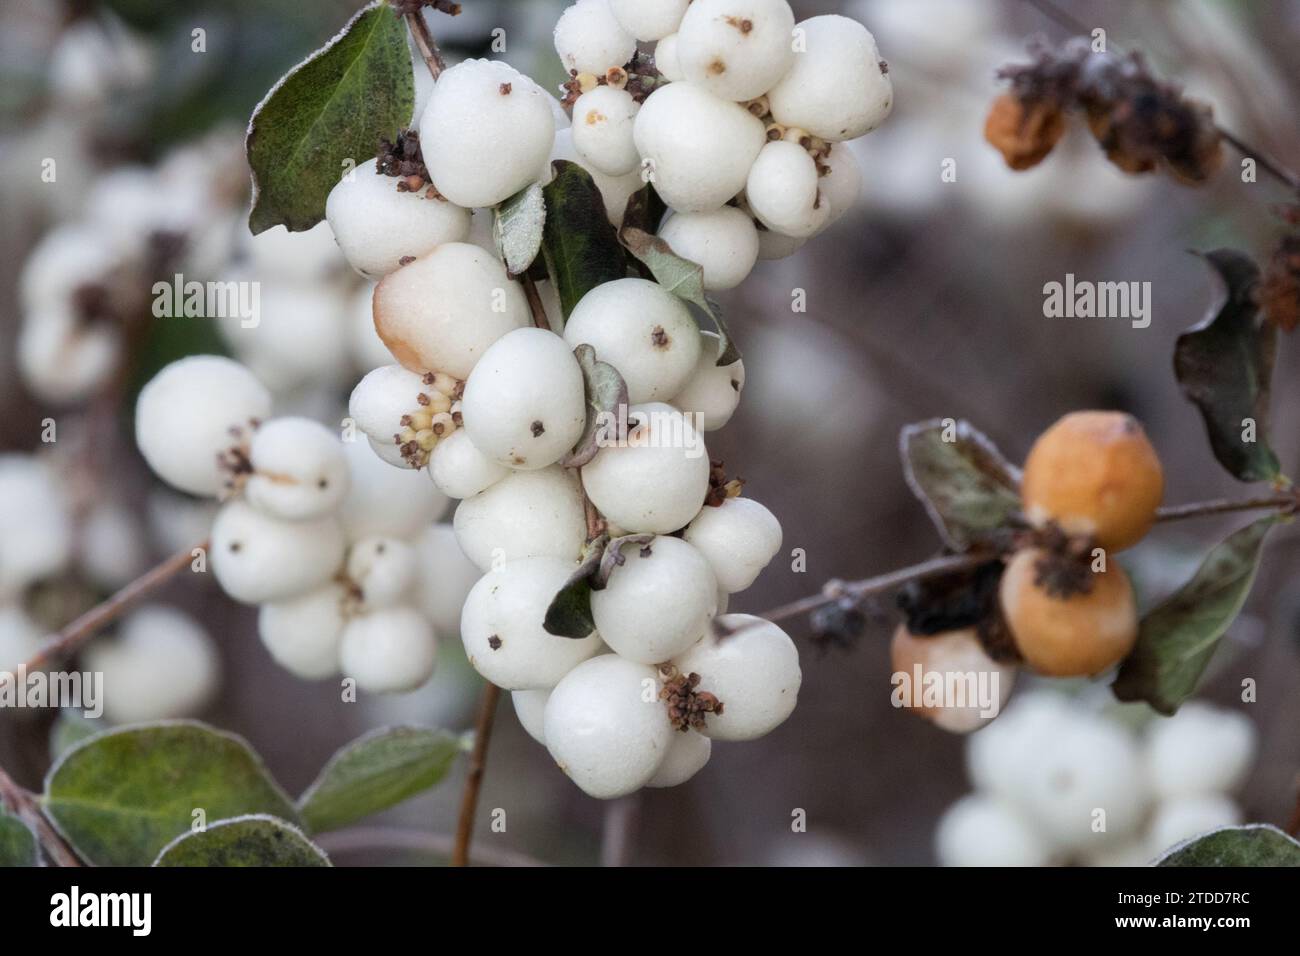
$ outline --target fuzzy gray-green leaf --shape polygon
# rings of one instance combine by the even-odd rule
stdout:
[[[39,855],[36,837],[28,827],[19,819],[0,810],[0,868],[21,867],[33,867],[39,865]]]
[[[1300,867],[1300,843],[1276,827],[1263,824],[1253,824],[1243,826],[1227,827],[1196,837],[1175,846],[1155,863],[1160,867]]]
[[[238,818],[221,820],[209,824],[205,829],[184,834],[163,848],[153,865],[159,867],[330,867],[328,857],[295,826],[270,815],[251,815]]]
[[[511,277],[521,275],[529,269],[540,251],[543,239],[546,211],[543,188],[537,183],[532,183],[515,195],[505,200],[496,208],[493,225],[494,243]]]

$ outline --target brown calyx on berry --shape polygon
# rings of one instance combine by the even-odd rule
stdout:
[[[709,487],[703,505],[709,507],[718,507],[729,498],[739,497],[742,491],[745,480],[741,478],[728,479],[723,461],[710,459]]]
[[[376,156],[378,174],[397,178],[397,191],[416,193],[423,191],[426,198],[445,201],[445,197],[434,187],[421,153],[418,130],[402,128],[394,141],[382,138]]]
[[[233,443],[217,454],[217,467],[222,476],[222,492],[220,497],[224,500],[239,493],[254,472],[254,468],[250,456],[250,445],[252,434],[261,425],[257,419],[250,419],[247,425],[235,425],[228,429]]]
[[[673,664],[663,664],[659,669],[665,681],[658,697],[667,703],[670,721],[675,730],[685,732],[691,729],[702,730],[705,725],[705,719],[708,714],[722,715],[725,705],[712,692],[697,690],[702,677],[697,673],[682,674]]]
[[[1286,332],[1293,331],[1300,322],[1300,235],[1291,235],[1283,238],[1273,252],[1253,293],[1256,302],[1267,321]]]

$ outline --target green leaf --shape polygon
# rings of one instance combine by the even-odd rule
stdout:
[[[544,628],[548,633],[567,638],[582,639],[590,635],[595,628],[591,607],[592,579],[599,570],[606,545],[609,541],[608,535],[601,534],[585,546],[580,564],[557,593],[548,607],[544,620]]]
[[[34,867],[40,864],[37,838],[26,824],[16,817],[0,811],[0,868],[17,867]]]
[[[668,291],[704,312],[713,323],[723,345],[716,364],[724,367],[740,360],[741,355],[727,328],[720,309],[705,294],[702,266],[676,254],[666,241],[634,226],[626,226],[619,232],[620,239],[629,252],[648,268],[655,280]]]
[[[1174,354],[1175,375],[1185,395],[1200,409],[1215,458],[1235,477],[1243,481],[1275,480],[1280,477],[1280,463],[1267,441],[1270,385],[1276,350],[1276,327],[1260,317],[1252,295],[1260,271],[1250,258],[1236,250],[1220,249],[1203,255],[1216,277],[1216,301],[1207,318],[1178,337]],[[1253,441],[1243,441],[1247,418],[1254,422]]]
[[[435,785],[443,779],[462,748],[459,739],[443,731],[412,727],[380,728],[363,736],[337,751],[297,803],[310,831],[317,833],[335,829],[397,804]]]
[[[627,408],[630,403],[626,382],[615,367],[597,359],[594,347],[582,343],[573,350],[582,370],[587,413],[583,433],[573,450],[560,459],[559,465],[571,468],[579,468],[590,462],[600,449],[600,443],[606,432],[605,423],[610,415],[618,418],[620,407]]]
[[[518,193],[500,203],[496,209],[493,226],[494,241],[499,254],[510,275],[514,277],[525,273],[535,260],[541,248],[546,217],[546,209],[543,188],[539,183],[532,183]]]
[[[292,802],[269,775],[261,761],[242,739],[193,721],[172,721],[129,727],[96,735],[68,751],[47,773],[43,803],[47,815],[80,856],[95,865],[148,866],[171,840],[191,829],[195,810],[201,810],[208,821],[265,812],[296,823],[300,820]]]
[[[1300,867],[1300,843],[1276,827],[1264,824],[1251,824],[1243,826],[1227,827],[1179,843],[1154,864],[1160,867]]]
[[[343,173],[343,162],[351,158],[358,166],[375,155],[380,137],[392,137],[410,118],[414,105],[414,82],[404,22],[388,4],[376,0],[360,10],[336,37],[288,73],[255,109],[247,132],[246,151],[253,174],[254,194],[249,226],[254,235],[279,224],[294,232],[309,229],[324,218],[326,198]]]
[[[646,183],[643,187],[632,194],[626,204],[622,224],[623,229],[634,228],[651,234],[656,233],[663,218],[667,211],[667,207],[651,183]]]
[[[949,547],[962,552],[1005,525],[1020,511],[1019,472],[1002,455],[989,438],[963,420],[935,419],[906,426],[900,431],[900,449],[905,479],[916,497],[922,501],[932,521]]]
[[[1235,532],[1210,551],[1191,579],[1182,588],[1142,618],[1135,648],[1123,662],[1111,689],[1120,701],[1144,701],[1161,713],[1172,714],[1193,692],[1220,639],[1244,605],[1256,573],[1264,540],[1278,518],[1268,515]]]
[[[249,815],[237,818],[220,820],[199,831],[188,832],[178,837],[162,849],[153,865],[160,867],[327,867],[331,865],[325,853],[308,839],[298,828],[275,817],[266,815]]]
[[[63,708],[51,729],[49,745],[51,760],[56,760],[73,747],[85,740],[109,729],[108,722],[103,718],[87,718],[79,711]]]
[[[574,162],[558,160],[552,164],[556,172],[554,179],[543,189],[546,212],[542,246],[548,268],[560,299],[563,314],[566,320],[579,300],[593,287],[627,276],[626,263],[614,228],[608,221],[599,189],[588,172]]]

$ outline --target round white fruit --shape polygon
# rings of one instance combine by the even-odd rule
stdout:
[[[746,186],[746,200],[750,209],[758,220],[769,229],[792,237],[805,238],[819,231],[831,220],[831,206],[819,192],[819,175],[814,161],[810,154],[796,143],[780,140],[765,144],[749,173]]]
[[[181,359],[165,367],[144,386],[137,400],[135,415],[136,445],[154,473],[177,489],[199,495],[217,495],[224,482],[218,467],[218,455],[233,444],[231,428],[248,428],[250,422],[266,419],[271,410],[271,396],[265,387],[241,364],[220,356],[202,355]]]
[[[723,351],[720,337],[714,332],[700,331],[701,349],[695,370],[682,388],[672,400],[673,405],[687,415],[704,431],[713,431],[725,426],[738,406],[745,377],[743,360],[738,360],[728,365],[718,366],[717,361]]]
[[[706,765],[711,755],[712,741],[709,737],[690,731],[675,734],[664,759],[652,778],[645,785],[654,788],[664,788],[677,786],[689,780]]]
[[[398,191],[398,177],[378,173],[376,159],[348,173],[333,187],[326,200],[326,218],[340,248],[351,266],[361,274],[371,278],[379,278],[397,269],[403,257],[423,255],[442,243],[464,240],[469,231],[470,211],[443,198],[431,198],[424,190],[417,192]]]
[[[631,59],[636,47],[636,38],[624,29],[615,17],[608,0],[578,0],[562,12],[554,31],[554,46],[566,70],[603,76],[610,68],[621,67]]]
[[[269,388],[279,393],[343,383],[352,372],[349,354],[346,303],[335,288],[323,283],[312,285],[297,281],[258,278],[255,274],[247,273],[240,281],[260,282],[260,291],[255,308],[247,310],[248,319],[217,322],[219,331],[237,357]],[[227,281],[241,273],[231,273]]]
[[[621,176],[638,168],[640,161],[633,138],[633,124],[639,106],[627,90],[603,85],[582,94],[574,104],[572,134],[574,148],[592,166],[609,176]]]
[[[598,633],[609,647],[625,658],[647,664],[662,663],[687,650],[702,637],[716,611],[717,597],[716,582],[707,561],[691,546],[678,538],[658,536],[644,546],[629,542],[620,549],[625,563],[613,569],[606,587],[591,594],[591,608]]]
[[[862,184],[861,168],[850,146],[846,144],[839,144],[831,148],[823,163],[826,171],[820,176],[819,189],[830,210],[827,226],[842,217],[856,205],[861,194]]]
[[[515,469],[534,470],[553,464],[574,447],[584,430],[586,407],[582,370],[566,341],[548,330],[524,327],[506,334],[488,348],[465,383],[462,410],[464,427],[476,448],[499,464]]]
[[[797,648],[787,634],[775,624],[751,615],[730,613],[717,619],[722,628],[732,632],[717,638],[711,633],[674,661],[681,674],[700,674],[698,690],[714,694],[723,704],[722,714],[708,714],[701,732],[716,740],[752,740],[767,734],[785,721],[795,708],[801,677]]]
[[[764,227],[758,230],[759,244],[758,258],[764,261],[777,260],[789,257],[797,251],[807,242],[806,238],[790,237]]]
[[[577,666],[554,688],[544,711],[544,734],[550,754],[562,770],[586,793],[601,800],[629,794],[647,784],[663,762],[672,742],[674,732],[664,703],[658,699],[659,684],[654,668],[626,660],[616,655],[600,655]]]
[[[511,693],[512,704],[520,724],[529,735],[538,743],[545,747],[544,718],[545,707],[551,695],[551,689],[533,689],[529,690],[518,690]]]
[[[659,237],[666,241],[676,254],[702,266],[704,286],[707,291],[722,291],[736,287],[750,274],[757,260],[759,248],[758,232],[751,218],[741,210],[729,205],[712,211],[695,213],[677,213],[669,217],[659,229]]]
[[[244,487],[248,502],[270,515],[288,520],[319,517],[338,509],[350,489],[350,469],[343,445],[336,433],[316,422],[305,418],[287,417],[272,420],[258,427],[250,443],[250,460],[254,471]]]
[[[685,79],[729,100],[746,101],[760,96],[778,82],[790,68],[794,57],[792,42],[794,17],[787,0],[693,0],[677,29],[677,57]]]
[[[1232,799],[1221,794],[1205,793],[1181,796],[1163,801],[1158,806],[1149,825],[1148,842],[1148,856],[1158,856],[1182,841],[1197,837],[1223,827],[1235,826],[1241,823],[1241,810]]]
[[[483,492],[461,502],[456,510],[453,521],[456,537],[465,555],[484,572],[501,563],[532,557],[552,556],[576,562],[585,543],[586,525],[582,489],[573,471],[553,466],[539,471],[516,472],[497,482]]]
[[[675,32],[691,0],[609,0],[609,6],[613,15],[625,32],[642,41],[657,40]]]
[[[77,557],[79,567],[89,581],[108,590],[116,590],[124,586],[145,570],[148,563],[149,548],[139,515],[119,502],[107,498],[97,504],[83,517]]]
[[[1056,693],[1028,691],[1019,695],[1003,714],[989,726],[969,739],[966,750],[967,771],[976,788],[1010,801],[1016,801],[1027,785],[1027,776],[1058,736],[1074,723],[1075,715],[1064,697]]]
[[[981,794],[970,794],[949,807],[940,820],[935,837],[937,857],[941,865],[952,867],[1041,867],[1050,863],[1051,849],[1049,845],[1035,830],[1031,821],[1021,812],[996,798]]]
[[[255,604],[287,598],[319,587],[341,569],[344,560],[345,540],[341,525],[334,516],[288,522],[264,514],[243,500],[236,499],[224,504],[213,523],[211,542],[211,565],[218,582],[227,595],[242,603]]]
[[[624,443],[604,446],[582,470],[582,483],[591,501],[606,518],[629,532],[669,533],[685,526],[700,511],[708,486],[710,465],[703,439],[681,412],[662,402],[631,406],[628,413],[629,432]]]
[[[703,508],[686,529],[683,538],[697,548],[710,564],[721,587],[732,593],[748,588],[781,548],[782,530],[779,521],[766,507],[753,499],[738,497],[725,499],[720,506]]]
[[[398,693],[413,690],[425,683],[433,673],[437,652],[435,632],[427,619],[419,612],[407,606],[374,611],[353,618],[345,625],[340,646],[341,669],[345,676],[354,678],[361,690],[374,693]]]
[[[349,550],[346,566],[347,578],[360,589],[365,608],[374,609],[399,603],[407,593],[415,579],[417,557],[415,549],[411,544],[398,538],[372,537],[356,542]]]
[[[767,138],[762,122],[737,103],[722,99],[690,83],[673,83],[657,88],[645,101],[634,122],[634,140],[643,161],[648,161],[655,188],[668,206],[680,212],[702,212],[719,208],[743,190],[750,168]]]
[[[508,475],[509,469],[484,455],[474,444],[466,430],[461,428],[439,441],[430,456],[429,475],[435,487],[443,494],[451,498],[460,499],[472,497]]]
[[[655,65],[663,77],[670,82],[677,82],[686,79],[678,58],[677,49],[678,38],[675,32],[662,38],[656,43],[654,51]]]
[[[71,560],[73,552],[73,516],[71,503],[64,494],[60,476],[48,463],[33,456],[16,453],[0,453],[0,604],[15,599],[31,584],[63,569]]]
[[[43,642],[43,636],[39,627],[20,607],[13,605],[0,605],[0,672],[16,673],[29,660],[38,653]]]
[[[435,188],[449,201],[465,208],[493,206],[527,186],[551,150],[556,128],[549,95],[533,81],[500,60],[467,60],[444,71],[435,85],[419,123],[421,151]]]
[[[445,636],[459,634],[460,620],[465,599],[481,575],[480,571],[462,552],[451,524],[437,524],[428,528],[415,539],[417,558],[416,601],[433,623],[437,633]]]
[[[1244,780],[1257,750],[1257,735],[1253,723],[1244,714],[1195,701],[1183,705],[1173,717],[1157,719],[1149,728],[1146,749],[1147,767],[1153,789],[1161,798],[1236,790]]]
[[[530,325],[528,305],[518,284],[510,280],[501,262],[481,247],[465,243],[446,243],[385,277],[377,286],[374,299],[375,326],[382,340],[399,363],[413,372],[444,372],[463,381],[489,346],[510,331]]]
[[[192,617],[176,609],[147,604],[128,615],[116,640],[90,645],[86,651],[85,669],[102,674],[104,715],[118,725],[190,716],[203,708],[215,696],[220,680],[220,661],[211,637]]]
[[[565,326],[564,337],[571,348],[586,343],[595,349],[597,359],[609,363],[619,370],[628,386],[629,398],[632,403],[668,400],[681,389],[695,368],[700,352],[699,329],[684,302],[653,281],[639,278],[622,278],[596,286],[584,295],[574,308]]]
[[[470,664],[489,681],[508,690],[534,689],[552,687],[575,666],[601,650],[601,639],[595,632],[578,639],[555,635],[545,630],[543,624],[549,606],[577,566],[561,558],[539,557],[508,562],[484,575],[467,596],[461,618],[461,635]]]
[[[450,502],[422,473],[403,468],[395,468],[376,456],[370,445],[357,436],[357,440],[342,443],[350,468],[350,489],[337,514],[351,543],[372,536],[409,538],[439,519],[447,510]]]
[[[802,21],[796,25],[796,37],[802,37],[804,52],[796,53],[785,77],[767,92],[772,115],[780,124],[801,128],[822,139],[840,141],[856,138],[874,129],[888,116],[893,104],[892,83],[873,36],[863,25],[849,18],[837,15],[823,15]]]
[[[338,673],[340,668],[340,644],[345,623],[344,604],[347,596],[342,584],[329,583],[319,588],[288,599],[261,604],[258,614],[258,629],[261,640],[275,661],[295,676],[305,680],[318,680]]]
[[[985,726],[999,715],[1009,697],[1016,678],[1016,667],[994,661],[985,650],[974,627],[956,629],[933,635],[914,635],[904,623],[896,629],[891,645],[891,658],[896,691],[906,691],[899,702],[942,729],[954,733],[969,733]],[[961,699],[927,698],[927,688],[936,685],[940,688],[957,687]]]

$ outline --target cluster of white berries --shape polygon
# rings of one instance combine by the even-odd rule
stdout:
[[[1153,718],[1140,738],[1117,716],[1108,716],[1060,694],[1036,692],[1021,695],[1000,719],[968,740],[967,767],[977,790],[947,809],[935,833],[939,862],[952,866],[1038,866],[1066,863],[1107,866],[1145,865],[1180,841],[1241,822],[1241,810],[1230,795],[1243,783],[1256,751],[1256,729],[1244,714],[1198,702],[1185,703],[1172,718]]]
[[[687,304],[654,282],[630,276],[588,290],[564,321],[549,282],[536,283],[546,316],[537,316],[486,234],[495,207],[534,183],[549,183],[554,159],[574,160],[590,173],[616,226],[632,194],[650,181],[673,212],[656,230],[679,255],[701,264],[707,290],[734,288],[761,258],[786,256],[855,203],[861,178],[851,152],[836,145],[874,129],[892,108],[891,82],[869,31],[846,17],[816,17],[797,24],[786,0],[701,0],[647,4],[611,0],[580,0],[564,12],[555,30],[556,49],[569,72],[564,109],[533,81],[501,61],[469,60],[443,70],[416,116],[419,156],[399,149],[343,177],[328,197],[327,218],[340,248],[357,271],[376,280],[373,325],[395,361],[368,373],[352,392],[348,413],[380,459],[398,468],[426,470],[439,492],[460,500],[452,525],[461,550],[483,575],[466,600],[459,627],[470,662],[485,678],[512,693],[522,723],[582,789],[601,798],[684,781],[704,766],[713,739],[749,740],[776,728],[793,710],[800,679],[797,651],[782,629],[754,617],[724,614],[728,595],[747,588],[781,548],[781,528],[775,517],[710,464],[702,434],[724,426],[738,405],[745,374],[740,361],[719,367],[724,342],[699,328]],[[624,427],[591,456],[574,453],[588,426],[588,385],[577,352],[584,348],[618,371],[627,387]],[[548,609],[602,533],[615,541],[591,593],[591,633],[563,638],[545,629]],[[653,66],[637,41],[657,41]]]
[[[218,356],[193,356],[168,365],[143,388],[136,407],[136,442],[147,463],[161,479],[182,492],[224,499],[211,528],[210,567],[223,591],[239,602],[259,605],[259,633],[275,660],[303,679],[320,679],[341,673],[365,692],[404,692],[424,684],[435,668],[437,627],[453,627],[467,586],[455,566],[463,563],[448,527],[435,524],[448,500],[421,476],[385,467],[356,437],[349,441],[314,420],[295,416],[271,417],[272,395],[244,365]]]

